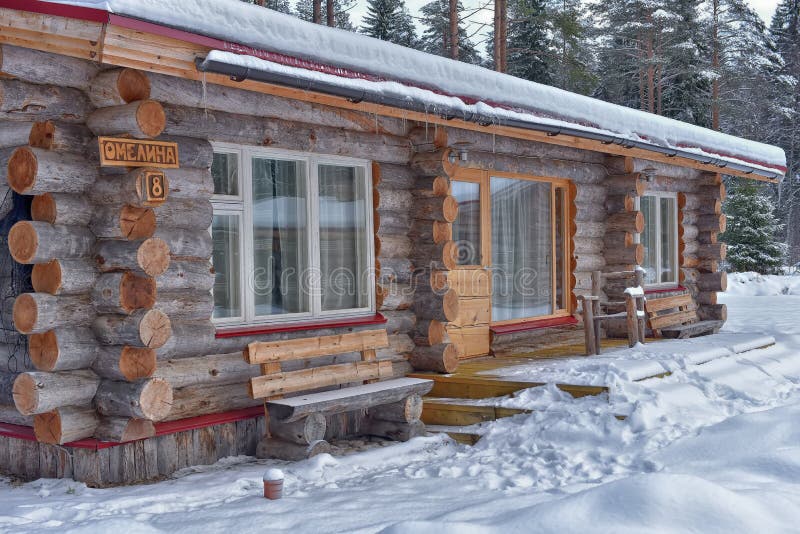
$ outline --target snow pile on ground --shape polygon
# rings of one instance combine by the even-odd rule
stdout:
[[[732,296],[762,296],[785,295],[800,295],[800,276],[763,275],[753,272],[746,272],[742,273],[730,273],[728,276],[728,286],[726,294]]]
[[[800,517],[800,361],[800,299],[781,295],[772,297],[724,296],[730,307],[729,333],[721,337],[717,357],[698,366],[687,359],[666,377],[635,381],[618,377],[607,395],[574,399],[551,385],[530,389],[502,402],[535,410],[490,424],[481,429],[485,436],[473,448],[457,444],[445,437],[428,437],[344,457],[323,455],[296,464],[231,457],[213,466],[188,469],[181,476],[157,484],[101,490],[70,481],[42,480],[20,485],[0,484],[0,532],[68,532],[195,533],[199,531],[274,532],[502,533],[520,531],[564,533],[603,532],[796,532]],[[262,476],[268,468],[280,468],[285,474],[285,497],[277,502],[262,498]],[[737,353],[731,350],[744,331],[771,336],[776,343],[767,348]],[[638,349],[658,353],[652,343]]]
[[[352,70],[348,75],[359,79],[348,81],[347,77],[301,71],[314,66],[304,65],[302,69],[291,69],[297,62],[289,58],[266,61],[254,57],[244,60],[235,54],[257,53],[237,47],[212,53],[219,60],[236,64],[242,62],[266,70],[283,70],[297,75],[320,76],[337,83],[360,83],[364,88],[375,82],[397,82],[392,89],[411,98],[422,96],[433,106],[441,105],[440,96],[465,113],[474,112],[496,116],[498,120],[518,116],[533,124],[555,124],[600,133],[609,133],[632,140],[685,151],[781,173],[787,163],[782,149],[725,134],[502,74],[480,67],[428,54],[356,33],[314,24],[292,16],[253,6],[237,0],[46,0],[52,2],[95,8],[197,33],[256,48]],[[417,87],[425,88],[424,96]]]

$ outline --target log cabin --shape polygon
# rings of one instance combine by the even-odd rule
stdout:
[[[298,459],[327,450],[327,441],[363,433],[405,440],[423,432],[421,400],[436,373],[452,373],[466,359],[502,356],[520,348],[566,345],[583,339],[578,297],[605,289],[592,286],[592,274],[644,269],[645,289],[652,299],[680,297],[700,320],[725,321],[726,308],[716,300],[727,284],[719,263],[725,259],[722,174],[766,181],[780,180],[786,169],[782,150],[290,17],[233,0],[162,0],[158,2],[0,0],[0,152],[3,161],[2,351],[0,361],[0,472],[24,478],[69,477],[97,486],[158,479],[182,468],[240,454]]]

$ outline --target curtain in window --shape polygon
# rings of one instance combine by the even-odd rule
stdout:
[[[551,184],[533,181],[491,177],[491,195],[493,288],[492,303],[492,321],[500,321],[552,314],[552,233]]]
[[[232,214],[218,214],[213,216],[212,229],[213,248],[212,261],[215,272],[215,280],[213,292],[214,298],[214,306],[213,317],[218,318],[225,318],[238,317],[242,315],[242,304],[240,300],[240,271],[241,257],[239,248],[240,238],[240,216]]]
[[[481,259],[480,250],[481,246],[480,239],[480,184],[469,182],[453,181],[451,185],[451,194],[458,202],[458,215],[456,220],[453,224],[453,239],[456,243],[458,248],[457,263],[461,265],[480,265]]]
[[[362,168],[331,165],[318,165],[319,200],[319,228],[321,303],[322,311],[364,308],[369,306],[369,271],[368,244],[366,232],[366,194]]]
[[[309,297],[307,288],[308,264],[308,227],[306,203],[306,173],[304,162],[252,158],[253,236],[254,270],[252,277],[256,316],[310,312]]]

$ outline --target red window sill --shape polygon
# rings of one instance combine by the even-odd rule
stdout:
[[[578,323],[577,319],[572,316],[551,318],[533,321],[528,321],[509,324],[497,325],[490,327],[493,334],[508,334],[552,327],[573,325]]]
[[[647,295],[664,293],[671,292],[684,291],[687,289],[683,286],[678,285],[678,286],[664,288],[652,289],[645,289],[645,294]]]
[[[363,317],[351,318],[340,318],[328,320],[324,320],[301,322],[295,322],[265,326],[222,328],[217,329],[216,338],[228,338],[255,335],[259,335],[290,332],[328,328],[344,328],[369,325],[382,324],[386,323],[387,319],[378,312],[375,315]]]

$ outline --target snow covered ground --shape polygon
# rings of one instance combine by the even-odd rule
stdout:
[[[637,382],[613,372],[609,397],[573,399],[551,386],[531,389],[503,403],[536,409],[533,413],[497,421],[486,428],[484,438],[471,448],[442,437],[422,438],[345,457],[320,456],[294,465],[240,458],[227,459],[214,466],[185,471],[180,477],[153,485],[98,490],[70,481],[41,480],[17,486],[0,478],[0,532],[219,532],[387,532],[391,533],[552,532],[708,532],[797,532],[800,516],[800,368],[800,290],[794,277],[731,276],[727,332],[771,335],[777,343],[765,349],[725,353],[701,365],[647,346],[634,354],[658,354],[658,362],[683,362],[671,367],[671,376]],[[277,502],[261,498],[261,477],[266,468],[277,464],[287,473],[285,498]],[[622,422],[614,416],[624,409],[630,416]]]

